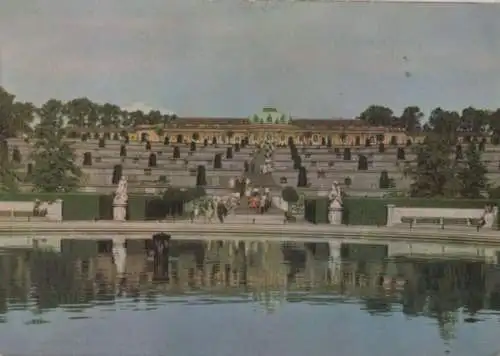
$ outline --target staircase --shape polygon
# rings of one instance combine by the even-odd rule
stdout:
[[[265,162],[264,152],[259,151],[253,156],[252,162],[255,167],[255,173],[249,172],[245,172],[245,176],[251,180],[253,187],[274,188],[279,187],[274,180],[271,174],[260,174],[260,168]]]

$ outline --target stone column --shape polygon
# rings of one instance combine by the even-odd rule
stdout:
[[[394,211],[396,206],[392,204],[388,204],[387,207],[387,221],[386,226],[388,226],[389,227],[394,225]]]

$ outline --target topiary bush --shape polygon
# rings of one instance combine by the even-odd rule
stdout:
[[[216,154],[214,158],[214,169],[221,169],[222,167],[222,156],[219,152],[219,154]]]
[[[378,152],[380,153],[384,153],[385,151],[385,146],[383,142],[380,142],[378,146]]]
[[[196,186],[205,186],[207,185],[206,176],[206,170],[204,165],[198,165],[197,169]]]
[[[203,146],[206,147],[208,146],[208,139],[205,138],[203,142]]]
[[[245,173],[249,172],[250,165],[249,165],[248,161],[244,161],[244,171]]]
[[[22,158],[21,156],[20,149],[19,151],[18,147],[14,147],[13,151],[12,152],[12,161],[16,163],[21,163]]]
[[[306,171],[305,167],[301,166],[299,169],[298,180],[297,187],[307,187],[308,183],[307,174],[307,169]]]
[[[379,180],[379,189],[388,189],[390,186],[390,179],[386,170],[385,170],[381,172]]]
[[[183,135],[179,134],[178,136],[177,134],[177,143],[182,143],[183,141]]]
[[[351,152],[350,148],[344,148],[343,159],[345,161],[350,161],[352,157],[351,156]]]
[[[359,155],[358,160],[358,170],[367,170],[368,168],[368,164],[367,157],[364,155]]]
[[[175,146],[173,150],[173,158],[175,159],[179,159],[180,157],[180,148],[177,146]]]
[[[149,156],[148,161],[148,167],[156,167],[157,165],[157,157],[155,153],[151,153]]]
[[[99,148],[104,148],[105,146],[105,139],[103,138],[99,138],[98,145]]]
[[[170,144],[170,138],[169,136],[165,136],[163,142],[164,145],[166,146]]]
[[[462,160],[463,158],[463,149],[461,144],[457,144],[456,146],[455,155],[457,160]]]
[[[232,147],[227,147],[226,152],[226,159],[232,159],[233,157],[233,152]]]
[[[405,160],[405,150],[401,147],[400,146],[397,150],[397,160]]]
[[[145,149],[146,151],[150,151],[151,149],[151,143],[150,141],[146,141],[145,145]]]
[[[217,140],[216,137],[213,137],[212,140],[212,145],[216,145],[217,144]]]
[[[287,186],[283,188],[282,193],[282,199],[288,203],[295,203],[299,200],[299,196],[295,188],[290,186]]]
[[[240,152],[240,143],[235,143],[234,147],[234,151],[236,152]]]
[[[91,166],[92,164],[92,156],[91,152],[85,152],[83,158],[83,166]]]
[[[191,141],[190,146],[190,152],[195,152],[196,150],[196,143],[195,141]]]
[[[123,166],[119,164],[117,165],[115,165],[113,169],[112,180],[112,184],[114,185],[118,184],[122,176],[123,168]]]
[[[122,144],[120,147],[120,157],[125,157],[127,156],[127,152],[126,145]]]

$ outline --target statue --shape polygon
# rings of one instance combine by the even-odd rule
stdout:
[[[115,221],[126,221],[126,209],[128,201],[127,186],[127,181],[126,177],[122,176],[118,184],[113,201],[113,216]]]
[[[331,191],[329,193],[329,198],[330,202],[329,207],[329,220],[330,224],[337,225],[342,224],[342,209],[343,211],[342,204],[343,206],[342,198],[342,194],[338,182],[334,181],[332,185]]]

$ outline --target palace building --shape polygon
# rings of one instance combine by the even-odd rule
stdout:
[[[330,140],[333,145],[364,145],[367,139],[374,143],[381,141],[387,144],[391,143],[404,144],[409,138],[404,130],[384,127],[367,126],[363,121],[356,119],[310,119],[294,118],[271,107],[265,107],[261,111],[246,118],[227,118],[207,117],[187,118],[181,117],[164,125],[158,126],[144,125],[138,126],[129,134],[130,140],[141,140],[145,138],[152,142],[163,142],[167,136],[172,143],[194,141],[202,144],[205,140],[211,143],[215,141],[219,143],[237,143],[246,139],[250,145],[267,139],[277,144],[287,144],[290,137],[298,144],[321,145]]]

